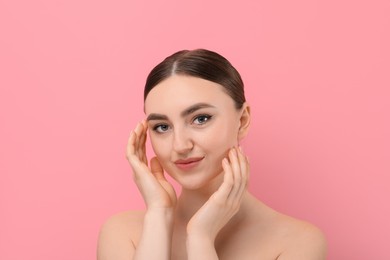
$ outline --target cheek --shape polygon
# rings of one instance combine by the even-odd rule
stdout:
[[[154,152],[157,157],[165,160],[169,154],[169,146],[165,140],[159,137],[157,137],[153,135],[149,135],[150,137],[150,141]]]
[[[169,174],[171,174],[170,168],[172,164],[170,164],[172,148],[168,139],[169,138],[164,138],[156,136],[150,136],[150,141],[155,155],[158,159],[161,165],[165,171]]]
[[[222,122],[219,124],[214,126],[204,137],[202,142],[204,146],[208,148],[208,150],[212,151],[218,154],[224,154],[232,147],[238,144],[238,132],[237,128],[233,123],[229,122]]]

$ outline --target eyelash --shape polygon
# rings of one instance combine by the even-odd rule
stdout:
[[[193,123],[200,126],[206,124],[212,117],[211,115],[203,114],[202,115],[198,115],[196,116],[192,119],[192,123]],[[162,127],[168,127],[169,129],[169,125],[167,124],[157,124],[157,125],[153,127],[153,131],[154,131],[160,134],[164,133],[169,130],[162,131],[160,130],[158,130]],[[200,123],[195,123],[196,122],[194,121],[201,119],[199,118],[203,118],[204,120],[204,121]]]
[[[202,125],[207,123],[212,117],[211,115],[203,114],[201,115],[197,115],[192,121],[192,122],[196,122],[194,121],[200,118],[204,118],[206,120],[202,123],[196,124],[198,125]]]

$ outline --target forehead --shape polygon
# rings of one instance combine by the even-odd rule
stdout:
[[[145,114],[156,113],[163,113],[180,112],[192,105],[198,103],[208,103],[213,105],[222,109],[231,107],[234,108],[234,102],[230,96],[226,93],[221,85],[207,80],[191,76],[173,75],[155,86],[149,93],[145,101]]]

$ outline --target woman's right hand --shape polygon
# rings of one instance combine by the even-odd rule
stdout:
[[[134,180],[137,186],[140,191],[147,206],[148,210],[152,209],[163,208],[167,209],[175,207],[177,199],[175,191],[173,187],[166,179],[164,175],[164,171],[156,156],[150,160],[150,169],[148,166],[148,161],[147,159],[145,145],[147,137],[147,124],[144,119],[142,122],[137,124],[136,128],[131,132],[128,141],[126,153],[126,157],[132,167]]]

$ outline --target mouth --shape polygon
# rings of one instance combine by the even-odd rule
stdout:
[[[193,157],[195,158],[190,158],[177,160],[174,162],[177,167],[183,170],[188,170],[193,168],[197,166],[204,158],[205,157]]]

